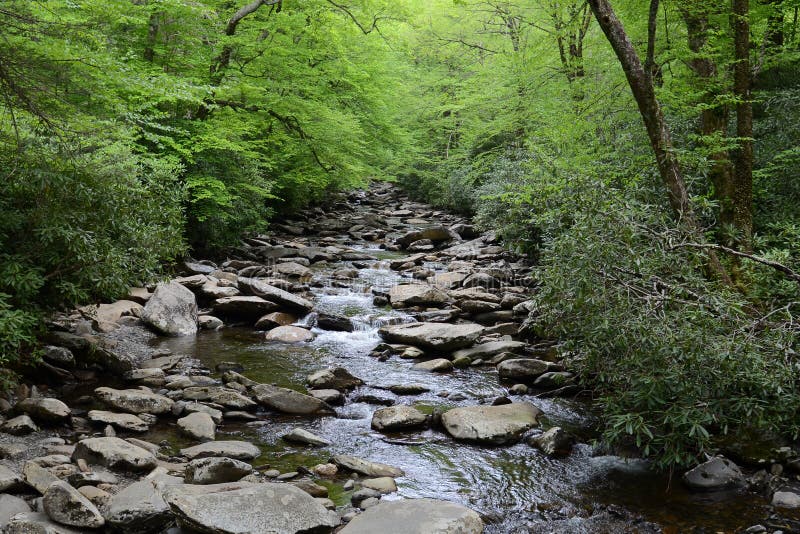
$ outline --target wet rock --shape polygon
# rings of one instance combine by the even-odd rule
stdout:
[[[442,415],[442,423],[449,434],[456,439],[496,445],[502,445],[516,442],[525,431],[538,425],[537,419],[542,412],[538,408],[527,402],[519,402],[496,406],[474,406],[451,409]]]
[[[96,410],[92,410],[88,412],[87,416],[90,421],[101,424],[109,424],[119,429],[135,432],[146,432],[150,425],[137,416],[132,414],[124,413],[116,413],[108,411]]]
[[[428,279],[431,284],[442,288],[449,289],[455,288],[460,286],[464,279],[467,279],[468,273],[464,272],[454,271],[452,272],[440,273],[433,276]]]
[[[177,424],[181,432],[193,439],[201,441],[213,441],[215,437],[216,425],[209,414],[200,412],[195,412],[177,420]]]
[[[294,315],[283,312],[273,312],[265,315],[258,319],[255,325],[256,330],[268,330],[278,326],[287,326],[296,322],[299,319]]]
[[[299,480],[293,481],[290,484],[315,498],[327,498],[329,493],[328,488],[324,486],[315,483],[308,479],[303,479]]]
[[[550,371],[552,372],[547,372],[538,377],[533,383],[534,387],[542,389],[551,389],[560,388],[574,383],[574,376],[572,373],[563,371]]]
[[[5,529],[4,534],[81,534],[82,531],[58,524],[54,522],[43,512],[28,512],[18,514],[12,517]]]
[[[299,415],[315,415],[334,414],[335,412],[328,404],[316,398],[285,388],[264,384],[260,384],[252,387],[252,392],[257,402],[262,405],[271,408],[280,412]]]
[[[42,357],[47,361],[55,365],[70,368],[75,365],[75,357],[72,352],[67,348],[50,345],[44,347]]]
[[[347,317],[340,315],[328,313],[320,313],[317,318],[317,326],[325,330],[334,331],[352,332],[354,328],[352,321]]]
[[[371,461],[348,455],[336,455],[330,461],[338,466],[365,476],[372,477],[382,477],[386,476],[396,478],[404,475],[404,472],[400,469],[389,465]]]
[[[288,343],[298,343],[311,341],[315,336],[311,331],[304,328],[293,326],[279,326],[267,332],[265,339],[269,341]]]
[[[230,317],[250,320],[254,321],[268,313],[279,309],[279,306],[273,302],[257,296],[236,296],[217,299],[214,304],[214,312],[219,315],[226,317]]]
[[[23,436],[40,430],[34,422],[28,415],[21,415],[8,420],[0,427],[0,431],[17,436]]]
[[[191,460],[200,458],[217,457],[223,457],[232,458],[237,460],[250,461],[261,455],[260,449],[251,443],[243,441],[213,441],[186,448],[180,450],[181,455],[185,456]]]
[[[123,377],[126,381],[137,382],[144,385],[156,387],[162,387],[165,383],[165,374],[163,370],[159,368],[141,368],[137,369],[133,369],[123,374]]]
[[[215,316],[209,315],[199,315],[198,318],[198,325],[201,329],[206,330],[216,330],[223,327],[224,325],[223,321]]]
[[[23,480],[20,474],[12,470],[7,466],[0,464],[0,492],[12,491],[18,488]]]
[[[307,300],[265,283],[255,278],[241,278],[239,281],[239,287],[253,295],[258,296],[275,303],[294,312],[298,312],[302,314],[307,313],[313,309],[313,304]]]
[[[393,393],[400,395],[416,395],[428,392],[431,390],[428,386],[421,384],[396,384],[392,385],[387,388]]]
[[[439,358],[418,363],[413,366],[414,369],[423,371],[436,372],[447,372],[452,370],[454,366],[452,361],[443,358]]]
[[[290,442],[307,444],[322,447],[331,445],[330,441],[327,440],[316,435],[309,431],[299,428],[295,428],[288,433],[282,436],[283,439]]]
[[[100,528],[105,524],[105,520],[96,507],[85,497],[74,488],[65,482],[58,481],[53,483],[48,487],[43,496],[43,508],[49,517],[60,524],[77,527],[91,529]]]
[[[330,405],[340,405],[344,404],[345,398],[342,392],[332,389],[312,389],[308,391],[309,395],[322,401]]]
[[[524,395],[528,393],[528,387],[524,384],[516,384],[509,388],[509,393],[512,395]]]
[[[531,381],[548,372],[552,364],[543,360],[533,359],[523,359],[518,358],[503,360],[497,367],[498,373],[501,379],[508,380],[522,380]]]
[[[184,389],[183,396],[185,400],[208,401],[221,406],[232,409],[249,409],[255,407],[256,403],[249,398],[232,389],[215,386],[205,386],[201,387],[191,387]]]
[[[396,243],[402,247],[407,247],[413,243],[422,240],[429,240],[432,242],[439,243],[454,240],[460,240],[460,236],[446,227],[437,225],[420,230],[408,232],[401,237],[397,239]]]
[[[446,304],[450,299],[446,293],[436,287],[425,284],[405,284],[393,286],[389,292],[389,300],[393,308],[401,308],[419,305],[431,305]]]
[[[387,532],[401,534],[481,534],[485,527],[479,515],[472,510],[456,503],[431,499],[405,499],[393,501],[381,501],[364,512],[356,516],[341,530],[341,534],[373,534]]]
[[[287,534],[321,532],[339,525],[338,515],[326,509],[308,494],[289,484],[261,483],[227,491],[224,486],[190,486],[167,488],[164,496],[182,527],[215,534],[236,534],[250,532],[278,532]]]
[[[0,494],[0,532],[8,525],[9,521],[15,514],[26,513],[31,511],[30,507],[25,500],[15,496],[7,494]]]
[[[159,332],[171,336],[180,336],[195,335],[197,331],[197,304],[194,294],[181,284],[174,282],[158,284],[153,294],[142,311],[141,317],[144,322]]]
[[[294,278],[311,278],[313,272],[305,266],[295,262],[287,261],[275,265],[273,269],[274,272],[273,276],[281,275]]]
[[[171,411],[174,401],[162,395],[139,389],[131,389],[119,390],[107,387],[95,388],[95,395],[104,403],[109,406],[119,410],[135,414],[139,414],[148,413],[157,415],[167,413]]]
[[[371,478],[363,479],[361,482],[362,487],[371,489],[383,494],[389,494],[397,491],[397,485],[393,477],[377,477],[375,478]]]
[[[312,388],[321,389],[333,389],[343,391],[352,389],[363,384],[362,380],[352,375],[347,369],[340,367],[323,370],[314,373],[307,378],[307,382]]]
[[[237,481],[250,474],[254,471],[251,465],[242,461],[231,458],[223,457],[209,457],[192,460],[187,466],[185,472],[185,482],[189,484],[199,484],[203,485],[224,483]]]
[[[398,405],[379,409],[374,412],[371,423],[372,428],[379,431],[384,431],[388,432],[413,428],[424,426],[427,421],[427,416],[412,406],[404,405]]]
[[[568,456],[571,451],[574,441],[574,437],[559,427],[553,427],[542,434],[531,438],[528,443],[537,448],[547,455],[557,457]]]
[[[209,415],[214,423],[215,424],[220,424],[223,419],[223,412],[209,406],[195,402],[186,402],[183,406],[183,412],[191,414],[192,413],[204,413]]]
[[[327,463],[325,464],[319,464],[313,467],[312,471],[316,475],[329,478],[334,477],[338,473],[338,469],[336,465],[331,463]]]
[[[72,457],[74,461],[83,460],[90,464],[98,464],[109,468],[130,471],[144,471],[156,467],[157,460],[152,453],[117,437],[99,437],[84,439],[76,444]]]
[[[154,532],[160,532],[174,520],[171,510],[162,497],[161,492],[155,486],[156,482],[172,479],[172,483],[177,483],[181,480],[171,477],[147,479],[131,484],[112,497],[105,516],[107,522],[117,530],[127,534],[146,534]]]
[[[774,506],[780,508],[793,509],[800,508],[800,495],[794,492],[786,491],[778,491],[773,494],[771,504]]]
[[[728,487],[740,485],[744,483],[745,478],[738,466],[726,458],[721,456],[717,456],[701,464],[686,472],[683,476],[684,483],[689,487],[693,489],[704,490],[716,490]]]
[[[363,501],[370,498],[380,499],[381,493],[373,489],[369,488],[362,488],[355,491],[351,496],[351,501],[353,505],[357,506]]]
[[[476,359],[478,358],[487,359],[492,356],[505,352],[516,352],[521,350],[527,345],[523,342],[515,341],[495,341],[491,342],[479,344],[469,348],[456,351],[452,354],[453,358],[468,357],[471,359]]]
[[[481,326],[473,323],[455,324],[423,323],[409,323],[397,325],[391,325],[380,328],[379,333],[385,340],[391,343],[403,343],[440,351],[450,351],[472,345],[484,329]]]

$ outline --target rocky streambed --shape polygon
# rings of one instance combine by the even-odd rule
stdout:
[[[601,453],[593,445],[595,420],[574,376],[560,362],[551,342],[533,339],[526,329],[534,283],[530,264],[505,250],[492,234],[479,234],[467,221],[408,200],[390,185],[379,185],[275,226],[272,234],[248,239],[221,261],[186,261],[183,275],[152,288],[134,288],[127,299],[55,318],[40,373],[0,407],[6,415],[0,431],[0,523],[7,532],[340,532],[347,533],[600,532],[788,532],[797,525],[788,510],[796,496],[782,468],[792,466],[791,449],[756,475],[767,498],[748,490],[748,478],[734,464],[715,459],[686,476],[695,491],[650,471],[646,463]]]

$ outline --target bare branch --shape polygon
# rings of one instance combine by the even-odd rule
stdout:
[[[691,248],[706,249],[710,249],[724,252],[733,256],[743,258],[771,267],[776,270],[781,272],[800,285],[800,273],[796,272],[787,266],[769,259],[736,250],[731,248],[716,244],[708,243],[681,243],[670,246],[670,250],[686,247]]]

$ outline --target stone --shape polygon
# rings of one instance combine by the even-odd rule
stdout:
[[[370,498],[380,498],[381,493],[373,489],[367,488],[362,488],[355,491],[351,496],[351,502],[357,506],[363,501]]]
[[[437,243],[454,240],[459,241],[460,236],[447,227],[440,225],[435,225],[422,229],[409,232],[396,240],[397,244],[403,247],[407,247],[414,242],[421,240],[428,240]]]
[[[274,266],[273,271],[278,274],[281,275],[294,278],[311,278],[313,273],[307,267],[295,262],[289,261],[279,263]]]
[[[330,478],[334,477],[338,472],[338,468],[335,464],[329,463],[319,464],[312,468],[313,473],[319,476]]]
[[[160,387],[165,384],[165,372],[159,368],[138,368],[124,373],[123,377],[126,381],[135,382],[149,386]]]
[[[59,479],[47,469],[32,461],[27,461],[23,467],[23,474],[27,485],[33,488],[41,494],[43,494],[50,485]]]
[[[481,534],[485,528],[483,522],[476,512],[462,505],[446,501],[430,499],[403,499],[405,500],[381,501],[355,517],[339,532],[343,534],[375,534],[380,533],[407,534]]]
[[[404,284],[393,286],[389,292],[389,300],[393,308],[401,308],[419,305],[433,305],[446,304],[450,299],[447,293],[436,287],[425,284]]]
[[[22,482],[22,478],[19,473],[14,471],[5,465],[0,464],[0,492],[12,491],[18,488]]]
[[[96,396],[107,405],[116,409],[126,412],[137,414],[148,413],[157,415],[167,413],[171,411],[174,401],[162,395],[139,389],[131,389],[119,390],[107,387],[101,387],[94,390]]]
[[[551,371],[543,374],[537,378],[533,383],[534,387],[542,389],[551,389],[560,388],[565,386],[574,384],[574,376],[572,373],[563,371]]]
[[[397,395],[416,395],[428,392],[431,390],[428,386],[421,384],[396,384],[389,386],[389,390]]]
[[[259,404],[280,412],[298,415],[316,415],[335,414],[334,409],[324,402],[311,396],[303,394],[293,390],[276,386],[265,384],[259,384],[251,388],[254,397]]]
[[[281,437],[288,442],[302,443],[322,447],[331,445],[330,441],[327,440],[316,435],[309,431],[297,427]]]
[[[226,457],[246,461],[251,461],[261,455],[261,451],[256,446],[251,443],[243,441],[213,441],[182,449],[180,451],[181,455],[185,456],[191,460],[210,457]]]
[[[386,476],[396,478],[405,474],[401,469],[385,464],[371,461],[348,455],[336,455],[330,461],[338,466],[365,476],[372,477],[382,477]]]
[[[176,282],[159,283],[141,313],[141,319],[147,324],[162,334],[173,336],[184,336],[195,335],[197,331],[197,305],[195,297],[191,290]]]
[[[201,412],[209,415],[214,423],[218,425],[223,421],[223,412],[207,405],[196,402],[185,402],[183,408],[185,413],[194,413]]]
[[[344,394],[338,390],[330,389],[312,389],[308,391],[309,395],[322,401],[330,405],[340,405],[344,404],[345,398]]]
[[[299,319],[294,315],[283,312],[272,312],[260,317],[256,322],[254,327],[258,330],[267,330],[279,326],[287,326],[294,323]]]
[[[433,372],[447,372],[452,370],[454,366],[452,361],[442,358],[438,358],[414,364],[413,368],[417,370]]]
[[[206,330],[217,330],[223,327],[224,325],[223,321],[217,317],[210,315],[199,315],[198,318],[198,325],[201,329]]]
[[[200,412],[195,412],[177,420],[177,424],[182,433],[196,440],[203,441],[213,441],[215,437],[216,425],[209,414]]]
[[[500,378],[506,380],[518,380],[531,381],[546,373],[551,367],[551,363],[542,360],[534,359],[528,359],[514,358],[505,360],[498,364],[497,368]]]
[[[279,326],[267,332],[265,337],[266,341],[270,341],[288,343],[298,343],[311,341],[316,336],[309,330],[304,328],[288,325],[290,326]]]
[[[691,489],[702,490],[717,490],[740,485],[744,483],[745,477],[737,465],[723,456],[717,456],[699,465],[684,473],[683,478],[684,483]]]
[[[323,370],[314,373],[307,378],[307,382],[312,388],[319,389],[333,389],[341,391],[349,390],[361,385],[365,382],[354,376],[347,370],[341,367],[337,367],[330,369]]]
[[[424,426],[427,421],[427,416],[412,406],[404,405],[397,405],[379,409],[374,412],[371,423],[371,427],[376,430],[388,432],[416,428]]]
[[[340,524],[337,513],[328,510],[308,494],[290,484],[269,483],[265,482],[226,491],[224,486],[200,486],[204,491],[195,490],[199,486],[170,487],[166,489],[164,496],[182,528],[217,534],[264,533],[272,532],[284,534],[295,534],[327,531]]]
[[[109,468],[130,471],[145,471],[154,468],[157,462],[155,456],[149,451],[116,437],[99,437],[85,439],[78,442],[72,455],[73,461],[83,460],[90,464],[98,464]]]
[[[110,424],[116,428],[136,432],[145,432],[149,429],[150,425],[137,416],[132,414],[124,413],[116,413],[108,411],[96,410],[92,410],[88,412],[87,416],[90,421],[101,424]]]
[[[385,326],[379,329],[379,333],[383,339],[391,343],[402,343],[439,351],[450,351],[465,347],[471,346],[483,331],[483,327],[474,323],[456,324],[430,323],[422,322],[420,323],[409,323]]]
[[[527,402],[517,402],[495,406],[478,406],[462,407],[449,410],[442,415],[442,423],[449,434],[456,439],[494,445],[499,445],[515,443],[525,431],[538,425],[537,419],[542,412],[538,408]]]
[[[187,466],[184,475],[184,479],[187,484],[200,484],[202,485],[235,482],[250,474],[254,471],[252,466],[245,462],[231,458],[223,457],[209,457],[192,460]]]
[[[72,352],[68,348],[49,345],[44,347],[42,357],[47,361],[55,365],[70,368],[75,365],[75,357]]]
[[[38,426],[34,422],[28,415],[21,415],[6,421],[0,428],[3,432],[14,435],[21,436],[35,432],[39,430]]]
[[[327,487],[317,484],[308,479],[301,479],[290,482],[290,484],[316,498],[328,498],[329,491]]]
[[[487,359],[492,356],[505,352],[516,352],[523,349],[526,345],[524,342],[514,341],[495,341],[476,345],[469,348],[456,351],[452,354],[452,358],[467,357],[473,360],[478,358]]]
[[[559,457],[568,456],[575,441],[573,436],[559,427],[553,427],[542,434],[531,438],[529,444],[539,449],[545,454],[549,456]]]
[[[451,289],[459,286],[468,275],[468,273],[456,271],[451,272],[439,273],[429,278],[428,281],[432,284],[439,287],[447,289]]]
[[[183,390],[183,396],[185,400],[206,401],[231,409],[249,409],[255,407],[256,403],[251,399],[232,389],[216,386],[200,386],[198,387],[189,387]]]
[[[771,503],[773,506],[781,508],[793,509],[800,508],[800,497],[797,493],[786,491],[778,491],[773,494]]]
[[[74,488],[64,481],[58,481],[53,483],[48,487],[43,496],[43,509],[51,519],[61,524],[82,528],[95,529],[104,526],[105,520],[94,504]]]
[[[362,480],[361,483],[362,487],[371,489],[383,494],[389,494],[397,491],[397,486],[393,477],[377,477],[375,478],[367,478]]]
[[[302,314],[310,312],[313,308],[313,304],[309,301],[254,278],[240,278],[239,282],[240,288],[252,294],[273,302],[293,312],[298,312]]]
[[[25,512],[13,516],[4,530],[4,534],[82,534],[82,531],[58,524],[54,522],[43,512]]]
[[[276,310],[280,307],[275,303],[257,296],[234,296],[220,298],[215,301],[213,310],[217,314],[226,317],[230,317],[255,321],[259,318],[268,313]]]
[[[88,485],[77,488],[78,492],[89,500],[93,505],[99,509],[105,509],[111,500],[111,494],[95,486]]]
[[[328,313],[320,313],[317,317],[317,326],[322,329],[332,331],[337,331],[352,332],[354,328],[353,322],[347,317],[340,315]]]
[[[30,507],[25,500],[15,496],[3,493],[4,494],[0,494],[0,531],[2,531],[8,524],[11,518],[17,514],[30,512],[31,511]]]
[[[160,532],[173,522],[174,518],[169,507],[161,496],[161,492],[155,487],[160,478],[151,479],[147,478],[129,485],[113,496],[109,504],[105,515],[107,522],[117,530],[127,534],[148,534],[154,532]]]

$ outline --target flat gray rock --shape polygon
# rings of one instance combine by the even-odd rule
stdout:
[[[385,464],[371,461],[348,455],[336,455],[331,460],[331,462],[341,467],[368,477],[382,477],[386,476],[396,478],[405,474],[401,469]]]
[[[407,344],[439,351],[450,351],[471,346],[483,331],[483,327],[475,323],[457,324],[419,322],[385,326],[379,329],[379,333],[387,342]]]
[[[67,421],[71,414],[70,408],[60,400],[53,398],[43,398],[33,399],[29,398],[21,401],[16,404],[15,409],[16,413],[23,413],[28,415],[36,421],[43,423],[61,423]]]
[[[50,518],[59,523],[65,525],[89,529],[96,529],[104,526],[105,520],[97,508],[84,496],[66,482],[58,481],[51,484],[44,493],[42,502],[44,510]]]
[[[199,484],[203,485],[224,483],[237,481],[253,472],[253,467],[249,464],[242,461],[231,458],[221,457],[209,457],[192,460],[187,466],[185,470],[185,482],[188,484]]]
[[[184,399],[189,400],[208,401],[230,409],[240,410],[254,408],[256,403],[238,392],[231,389],[218,386],[195,386],[184,389],[183,395]]]
[[[171,336],[188,336],[197,334],[197,305],[195,295],[187,288],[176,282],[159,283],[142,311],[141,320],[160,333]]]
[[[416,283],[418,284],[404,284],[393,286],[389,292],[389,299],[393,308],[400,308],[418,305],[435,305],[446,304],[451,300],[447,293],[436,287],[428,284]]]
[[[94,390],[96,396],[105,404],[113,408],[126,412],[136,414],[147,413],[159,415],[171,411],[174,401],[165,396],[139,389],[128,389],[120,390],[107,387],[101,387]]]
[[[265,341],[270,341],[288,343],[296,343],[307,342],[313,340],[315,336],[310,330],[304,328],[288,325],[290,326],[279,326],[268,331],[265,336]]]
[[[266,406],[280,412],[298,415],[315,415],[334,414],[335,412],[331,406],[324,402],[314,397],[300,393],[290,389],[264,384],[259,384],[251,388],[254,397],[259,404]]]
[[[313,309],[313,304],[309,301],[293,294],[270,285],[260,280],[253,278],[239,278],[239,286],[251,294],[273,302],[288,310],[305,314]]]
[[[88,463],[102,465],[109,468],[130,471],[145,471],[154,468],[157,462],[155,456],[149,451],[116,437],[98,437],[85,439],[76,444],[72,457],[74,461],[82,459]]]
[[[455,408],[445,412],[442,416],[442,423],[449,434],[456,439],[495,445],[509,444],[518,441],[524,432],[538,425],[537,417],[543,412],[528,402],[519,402],[495,406],[475,406]]]
[[[396,405],[379,409],[374,412],[371,423],[372,428],[379,431],[395,431],[421,427],[427,422],[427,416],[414,407],[406,405]]]
[[[90,410],[87,415],[88,419],[93,422],[106,425],[109,424],[117,428],[134,432],[146,432],[149,428],[149,424],[137,416],[129,413],[118,413],[100,410]]]
[[[481,534],[485,527],[480,517],[475,511],[455,503],[431,499],[405,499],[394,501],[381,501],[354,518],[341,530],[341,534],[376,534],[380,533],[405,534]]]
[[[0,463],[0,492],[16,489],[22,483],[22,476],[8,467]]]
[[[484,359],[505,352],[515,352],[524,348],[527,343],[516,341],[492,341],[494,342],[483,343],[469,348],[456,351],[452,355],[454,359],[461,357],[467,357],[471,359]]]
[[[288,433],[282,436],[283,439],[290,442],[307,444],[322,447],[331,445],[331,442],[312,433],[312,432],[299,428],[295,428]]]
[[[226,457],[239,460],[250,461],[261,455],[261,451],[254,444],[244,441],[213,441],[182,449],[180,453],[191,460],[199,458],[216,457]]]
[[[508,359],[500,363],[497,367],[498,372],[501,379],[514,380],[531,381],[548,372],[551,367],[550,363],[542,360],[532,359],[512,358],[514,359]]]
[[[9,521],[14,515],[31,511],[30,507],[25,500],[22,499],[13,495],[5,494],[0,494],[0,531],[8,525]]]
[[[129,534],[143,534],[160,531],[173,521],[171,510],[162,497],[161,492],[155,486],[155,480],[145,479],[128,486],[112,497],[105,515],[107,522],[117,530]],[[173,480],[179,484],[180,479]]]
[[[212,534],[253,534],[257,533],[294,534],[328,531],[339,524],[339,516],[334,512],[330,511],[305,492],[289,484],[261,483],[225,491],[225,486],[200,486],[205,491],[199,492],[191,486],[166,488],[164,496],[182,527]]]
[[[195,412],[188,415],[177,420],[177,424],[180,430],[186,435],[198,441],[213,441],[215,438],[216,426],[213,420],[209,414],[200,412]]]
[[[686,472],[683,476],[683,480],[686,485],[692,489],[707,490],[715,490],[738,485],[743,484],[745,479],[743,474],[737,465],[725,457],[717,456],[701,464]]]
[[[80,530],[58,524],[54,522],[43,512],[29,512],[18,514],[12,517],[3,534],[85,534],[85,530]]]

